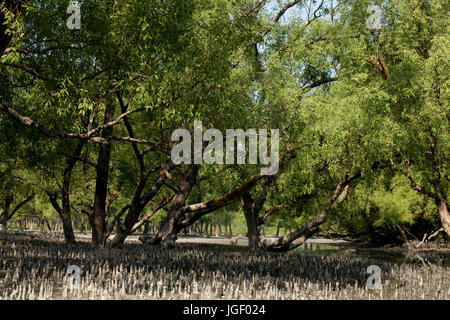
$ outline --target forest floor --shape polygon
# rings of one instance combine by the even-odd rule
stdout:
[[[407,250],[400,248],[369,249],[344,242],[333,243],[326,239],[311,239],[308,244],[288,253],[251,252],[244,246],[245,242],[230,246],[230,238],[215,238],[181,237],[177,246],[167,248],[145,246],[131,239],[120,249],[107,248],[99,250],[90,245],[88,235],[76,235],[80,242],[67,247],[59,236],[36,232],[12,232],[0,236],[0,299],[235,299],[239,300],[280,299],[298,300],[309,299],[450,299],[450,252],[444,248],[434,249]],[[67,290],[68,275],[67,270],[71,264],[80,267],[80,290]],[[371,273],[366,270],[371,265],[379,266],[380,273],[380,289],[370,289]]]
[[[442,264],[450,266],[450,245],[447,243],[436,242],[424,243],[419,245],[419,241],[411,241],[409,245],[389,245],[374,247],[370,247],[367,242],[357,239],[353,239],[346,237],[339,238],[335,237],[332,238],[319,235],[308,239],[305,244],[290,252],[291,253],[326,254],[336,254],[359,255],[400,262],[407,261],[417,261],[435,263]],[[248,238],[240,235],[232,236],[214,236],[186,235],[180,234],[175,243],[182,244],[228,245],[235,246],[248,247]],[[63,234],[59,232],[8,230],[8,234],[33,238],[53,239],[64,240]],[[92,240],[90,232],[75,232],[76,241],[88,243]],[[127,244],[141,244],[139,238],[142,234],[133,234],[128,237],[125,242]],[[260,239],[270,239],[275,237],[267,236]],[[110,240],[116,235],[112,234]]]

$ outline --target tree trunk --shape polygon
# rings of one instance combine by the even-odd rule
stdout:
[[[259,247],[260,239],[260,234],[258,229],[253,222],[247,221],[247,235],[249,243],[249,247],[252,249],[255,249]]]
[[[0,215],[0,231],[6,231],[7,229],[7,224],[8,222],[15,214],[17,212],[26,204],[34,198],[34,195],[29,196],[24,200],[18,204],[16,206],[12,211],[13,212],[9,213],[11,204],[13,202],[14,198],[10,195],[8,195],[5,199],[5,205],[4,209]]]
[[[89,220],[92,227],[92,243],[96,246],[104,246],[106,241],[106,208],[107,192],[109,177],[109,169],[111,153],[111,145],[110,142],[107,144],[100,144],[99,147],[98,158],[96,168],[96,184],[94,202],[94,208]],[[115,108],[114,103],[108,100],[105,111],[104,124],[105,124],[111,121],[114,114]],[[113,128],[112,126],[102,130],[102,137],[106,137],[113,134]]]
[[[158,193],[160,189],[164,184],[166,180],[170,177],[169,171],[174,167],[173,163],[167,163],[162,169],[157,179],[151,187],[141,196],[141,194],[146,184],[141,180],[142,184],[140,183],[134,197],[133,202],[128,211],[123,224],[119,225],[117,229],[117,233],[113,240],[111,241],[110,245],[115,246],[122,245],[126,238],[133,232],[133,228],[138,221],[141,214],[145,207],[154,197]]]
[[[172,201],[175,206],[170,208],[166,221],[164,222],[157,235],[151,239],[141,239],[142,242],[152,244],[158,244],[164,239],[175,239],[177,234],[181,229],[186,228],[194,223],[202,217],[227,205],[240,198],[245,191],[249,190],[254,186],[262,179],[267,176],[258,174],[225,194],[212,200],[185,206],[181,203],[184,202],[189,194],[195,181],[186,181],[190,178],[185,178],[179,188]],[[212,225],[210,225],[210,234],[212,234]],[[196,165],[191,165],[187,171],[191,170],[191,167]],[[205,233],[209,232],[206,228]]]
[[[85,229],[84,222],[84,217],[85,216],[81,217],[80,226],[80,232],[83,233],[84,233]]]
[[[444,201],[442,201],[439,205],[438,209],[442,225],[447,236],[450,237],[450,216],[447,203]]]
[[[7,195],[5,198],[5,204],[2,212],[0,216],[0,230],[1,232],[5,232],[7,229],[8,215],[9,217],[10,208],[13,198],[11,195]]]
[[[444,232],[446,233],[449,238],[450,236],[450,216],[448,208],[448,206],[445,195],[441,192],[439,186],[434,186],[435,196],[435,200],[438,211]]]
[[[255,213],[254,202],[249,191],[246,191],[242,196],[242,205],[246,222],[247,228],[247,233],[246,235],[248,239],[249,246],[252,250],[258,248],[260,241],[259,236],[260,236],[258,228],[258,213]]]
[[[70,209],[69,207],[69,211],[65,210],[62,210],[57,201],[56,195],[54,194],[49,194],[49,198],[51,203],[55,209],[59,214],[62,222],[64,235],[66,243],[68,244],[73,243],[75,243],[75,237],[73,232],[72,223],[70,215]],[[57,230],[60,231],[60,228],[58,223],[57,226]]]
[[[70,198],[70,183],[71,177],[76,161],[74,158],[69,158],[67,161],[67,166],[65,170],[63,179],[62,196],[62,202],[61,217],[63,224],[63,229],[66,243],[75,243],[75,239],[71,217]],[[73,156],[78,157],[81,153],[82,149],[86,141],[79,141]]]
[[[164,242],[171,243],[175,242],[178,233],[187,226],[182,225],[182,220],[185,216],[181,214],[181,210],[185,203],[195,183],[197,182],[199,166],[192,163],[185,172],[185,177],[178,184],[178,190],[171,202],[169,211],[166,219],[161,226],[158,232],[148,243],[151,244],[159,244],[164,241]],[[147,242],[148,238],[143,242]]]
[[[50,224],[48,220],[48,219],[45,218],[44,220],[45,220],[49,233],[50,232],[52,231]]]
[[[215,228],[215,236],[218,237],[219,237],[219,225],[218,221],[216,221]]]
[[[66,161],[66,167],[63,176],[63,180],[61,192],[62,202],[61,208],[58,203],[56,194],[47,191],[50,201],[52,205],[59,215],[61,219],[62,223],[65,240],[67,244],[75,243],[75,238],[74,234],[72,221],[71,217],[70,196],[70,189],[71,179],[72,173],[77,161],[76,159],[81,153],[86,141],[80,140],[77,144],[73,153],[72,157],[68,157]],[[59,228],[55,227],[56,231],[59,231]]]
[[[145,235],[147,235],[149,230],[149,223],[147,220],[144,224],[144,228],[143,233]]]

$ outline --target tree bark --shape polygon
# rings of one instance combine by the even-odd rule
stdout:
[[[64,172],[63,180],[62,195],[62,201],[61,216],[63,223],[63,229],[65,238],[67,243],[75,243],[75,239],[71,217],[70,198],[70,182],[73,170],[75,166],[76,162],[76,157],[79,157],[86,142],[84,140],[80,140],[77,144],[72,158],[67,158],[66,164],[66,168]]]
[[[250,192],[250,188],[243,191],[241,198],[241,205],[242,205],[247,226],[247,235],[249,243],[249,247],[253,250],[260,246],[260,232],[259,227],[264,224],[271,215],[285,208],[284,204],[273,207],[260,217],[260,214],[267,199],[267,197],[271,189],[278,181],[278,175],[273,175],[269,176],[266,176],[262,189],[254,200]],[[288,162],[287,160],[294,158],[296,156],[296,152],[291,151],[286,153],[280,163],[280,167],[278,173],[285,167]]]
[[[247,234],[246,234],[249,243],[249,247],[253,250],[259,247],[260,243],[260,236],[258,228],[258,213],[255,212],[254,207],[254,201],[249,191],[248,191],[243,194],[242,199],[242,205],[245,217],[247,228]]]
[[[44,219],[46,224],[49,231],[50,233],[52,230],[50,224],[48,220],[49,219],[44,218],[46,219]]]
[[[147,220],[144,224],[144,228],[143,233],[145,235],[147,235],[149,230],[149,223]]]
[[[249,247],[253,250],[260,246],[260,232],[259,228],[262,224],[263,227],[266,221],[272,214],[281,210],[287,206],[283,205],[274,206],[264,214],[260,217],[260,213],[266,201],[268,194],[273,183],[276,182],[277,178],[276,176],[270,176],[265,182],[262,190],[257,199],[254,200],[249,190],[242,195],[242,202],[241,202],[245,217],[247,226],[247,235],[249,243]]]
[[[174,197],[166,220],[162,225],[159,231],[155,237],[143,238],[139,239],[144,243],[153,244],[158,244],[163,241],[171,242],[176,239],[176,234],[181,230],[188,227],[205,215],[230,204],[240,198],[245,191],[250,189],[266,176],[260,174],[253,177],[227,193],[215,199],[190,205],[184,206],[184,203],[192,189],[192,187],[195,183],[192,166],[196,165],[192,165],[187,169],[186,177],[181,183]],[[205,227],[205,234],[212,233],[212,224],[209,230]],[[198,168],[194,170],[198,171]]]
[[[92,243],[96,246],[104,246],[106,239],[106,210],[107,190],[109,178],[109,169],[111,153],[111,146],[110,142],[106,144],[100,144],[99,147],[98,158],[96,168],[96,184],[93,211],[89,218],[92,229]],[[115,109],[114,103],[108,101],[106,105],[104,120],[104,125],[111,121],[114,115]],[[102,137],[112,136],[113,132],[113,127],[108,127],[102,131]]]
[[[2,212],[0,216],[0,230],[1,232],[5,232],[7,229],[8,215],[9,217],[10,208],[13,198],[11,195],[7,195],[5,198],[5,204]]]
[[[438,212],[440,217],[441,223],[445,233],[450,237],[450,213],[449,213],[447,201],[445,196],[441,191],[439,185],[435,184],[434,189],[435,197],[434,197]]]
[[[157,179],[153,185],[141,196],[141,191],[136,191],[135,196],[126,216],[123,224],[119,225],[116,235],[109,245],[113,246],[117,246],[122,245],[125,240],[133,231],[133,229],[146,205],[157,195],[159,191],[166,181],[170,176],[169,171],[175,166],[170,162],[164,165]],[[146,185],[143,182],[141,190]]]
[[[57,200],[56,194],[51,194],[50,192],[49,197],[50,201],[52,205],[60,216],[62,223],[63,231],[66,243],[67,244],[75,243],[75,237],[73,232],[72,223],[70,216],[70,211],[68,216],[67,213],[63,211],[59,204]],[[56,230],[60,232],[60,228],[58,223],[56,228]]]
[[[63,178],[61,193],[62,201],[62,206],[59,205],[56,194],[49,191],[46,191],[52,205],[59,215],[61,219],[63,228],[64,237],[67,244],[71,244],[75,243],[75,237],[73,229],[73,225],[71,217],[70,194],[70,189],[71,179],[72,173],[77,161],[76,159],[80,156],[82,150],[86,142],[82,140],[78,141],[78,142],[72,155],[73,156],[66,159],[66,167],[64,171]]]
[[[179,231],[188,226],[182,225],[181,220],[184,216],[180,214],[180,210],[184,205],[192,189],[193,185],[197,182],[199,166],[192,163],[185,172],[185,177],[178,183],[178,190],[171,202],[169,211],[165,222],[161,225],[160,229],[154,238],[152,239],[151,244],[158,244],[163,241],[168,242],[174,242]]]

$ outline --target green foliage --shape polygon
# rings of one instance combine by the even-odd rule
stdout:
[[[413,225],[416,214],[435,223],[436,213],[433,198],[437,185],[448,200],[449,101],[449,49],[448,1],[375,1],[383,10],[383,27],[370,31],[366,24],[370,1],[345,1],[332,10],[326,4],[312,16],[303,3],[292,8],[293,12],[274,24],[275,16],[286,2],[271,2],[257,14],[243,15],[256,1],[232,0],[119,1],[116,5],[104,0],[81,1],[82,25],[81,30],[70,30],[65,26],[67,2],[54,0],[29,0],[25,13],[19,17],[6,11],[6,19],[12,39],[9,52],[0,58],[0,95],[3,101],[21,114],[56,132],[84,133],[102,124],[108,99],[113,98],[116,109],[114,119],[122,113],[115,98],[118,91],[130,110],[147,107],[146,111],[129,115],[127,119],[136,138],[148,140],[147,146],[113,141],[109,184],[110,218],[133,199],[142,173],[134,152],[145,153],[144,162],[150,174],[144,189],[150,187],[159,175],[159,166],[166,161],[172,131],[182,127],[191,130],[194,120],[202,120],[204,128],[278,128],[282,134],[280,143],[281,155],[296,149],[296,157],[287,161],[262,210],[284,203],[288,208],[270,218],[268,225],[300,226],[319,212],[349,168],[349,174],[361,174],[361,178],[352,184],[347,201],[335,205],[326,227],[357,233],[376,227],[400,224]],[[25,128],[2,112],[0,116],[0,197],[9,192],[23,195],[33,190],[40,193],[35,208],[46,216],[51,212],[44,189],[59,193],[68,156],[75,148],[76,140],[44,138],[36,129]],[[236,165],[229,168],[202,165],[199,180],[186,203],[192,204],[222,195],[258,172],[259,166]],[[91,210],[95,185],[95,169],[87,163],[97,160],[98,145],[88,141],[72,174],[71,195],[74,206]],[[202,222],[243,223],[242,212],[238,202],[202,218]],[[181,166],[173,170],[171,179],[149,206],[156,206],[164,197],[172,195],[185,168]],[[114,136],[127,137],[131,133],[122,123],[114,127]],[[422,187],[422,195],[411,189],[411,180],[400,175],[401,170]],[[396,174],[389,175],[380,163],[398,167]],[[152,220],[159,221],[164,218],[166,211],[162,209]],[[34,70],[36,74],[10,65],[18,64]],[[259,185],[252,190],[257,195],[263,188]],[[158,146],[147,150],[149,144]]]

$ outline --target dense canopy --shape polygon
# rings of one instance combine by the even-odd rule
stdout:
[[[91,230],[93,244],[119,246],[131,234],[151,224],[156,232],[141,237],[143,243],[157,245],[175,240],[180,232],[203,229],[204,224],[240,228],[248,235],[250,246],[283,252],[297,247],[318,232],[359,237],[365,235],[375,242],[406,241],[412,237],[421,240],[440,232],[444,238],[450,236],[448,163],[449,139],[449,2],[440,0],[409,0],[381,1],[351,0],[334,1],[298,0],[204,0],[136,1],[88,0],[71,3],[80,13],[80,28],[67,28],[73,18],[67,10],[70,1],[48,0],[1,0],[0,5],[0,217],[3,230],[8,224],[19,226],[28,217],[38,217],[49,228],[59,220],[67,243],[75,242],[74,229]],[[279,168],[275,175],[260,174],[264,164],[242,163],[173,163],[170,152],[176,144],[171,134],[181,128],[193,134],[195,121],[201,121],[204,130],[216,129],[224,133],[231,129],[279,130]],[[291,231],[274,238],[261,237],[262,228],[273,230],[280,225]],[[251,150],[250,137],[245,145],[235,149]]]

